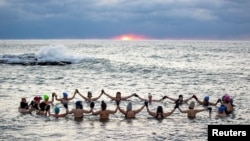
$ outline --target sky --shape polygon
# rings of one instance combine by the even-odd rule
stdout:
[[[123,36],[127,35],[134,39],[207,39],[230,40],[250,40],[250,0],[0,0],[0,39],[125,39],[129,38]]]

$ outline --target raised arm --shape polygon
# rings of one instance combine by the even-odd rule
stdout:
[[[54,92],[53,91],[55,99],[56,100],[61,102],[62,98],[57,98],[57,94]]]
[[[118,110],[123,114],[126,115],[126,111],[120,108],[119,104],[118,106]]]
[[[115,114],[117,112],[118,108],[118,105],[115,110],[108,110],[110,114]]]
[[[113,100],[117,99],[109,94],[107,94],[103,89],[103,94],[104,94],[108,97]]]
[[[166,98],[172,101],[177,101],[179,99],[172,98],[167,96],[163,98],[166,99]]]
[[[145,106],[144,104],[142,107],[136,110],[134,110],[135,115],[136,114],[143,110]]]
[[[146,107],[148,114],[154,117],[156,116],[156,113],[149,110],[148,106],[146,106]]]
[[[99,115],[101,112],[101,110],[94,112],[92,109],[92,114],[95,115]]]
[[[173,108],[173,110],[169,112],[165,113],[164,112],[164,117],[167,117],[171,115],[172,113],[173,115],[173,111],[174,112],[176,108]]]
[[[178,110],[182,113],[188,113],[190,111],[188,110],[181,110],[178,106]]]
[[[77,88],[76,91],[84,100],[88,101],[89,99],[81,94],[78,90]]]
[[[102,90],[99,96],[95,98],[90,99],[93,101],[94,101],[98,100],[102,95],[104,91]]]
[[[196,95],[193,95],[192,98],[193,98],[201,105],[204,103],[198,99]]]
[[[70,100],[74,99],[75,96],[77,92],[77,89],[76,89],[73,96],[70,98],[67,99]]]
[[[143,98],[138,95],[136,96],[141,100],[146,101],[148,99]]]
[[[183,103],[186,103],[194,97],[192,95],[191,97],[184,100],[183,99]]]
[[[128,96],[121,97],[121,100],[126,100],[134,96],[134,94],[132,94]]]

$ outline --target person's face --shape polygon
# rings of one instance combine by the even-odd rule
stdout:
[[[92,98],[92,93],[88,92],[88,98]]]
[[[24,98],[22,98],[22,102],[25,102],[26,104],[26,99]]]
[[[116,100],[120,100],[121,98],[121,93],[116,93]]]
[[[182,101],[183,100],[183,96],[180,96],[179,99],[180,100]]]

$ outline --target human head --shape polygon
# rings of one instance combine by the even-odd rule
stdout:
[[[224,101],[227,103],[231,102],[230,101],[230,99],[229,95],[227,95],[224,97]]]
[[[204,99],[205,102],[208,102],[209,100],[209,96],[205,96]]]
[[[121,94],[122,93],[118,92],[116,94],[116,100],[121,100]]]
[[[194,109],[195,105],[195,103],[196,102],[192,101],[189,106],[189,109]]]
[[[59,114],[60,110],[60,108],[59,107],[55,107],[55,109],[54,109],[56,114]]]
[[[69,95],[65,92],[63,92],[63,98],[67,98],[68,96]]]
[[[183,100],[183,95],[179,95],[179,100]]]
[[[150,93],[148,93],[148,97],[149,101],[152,100],[152,94]]]
[[[40,99],[37,95],[35,98],[34,96],[34,101],[39,101]]]
[[[22,102],[26,102],[26,98],[22,98],[21,101]]]
[[[130,101],[127,106],[127,111],[132,111],[132,103]]]
[[[89,91],[88,90],[87,97],[90,98],[92,97],[92,93]]]
[[[163,109],[162,106],[158,106],[157,109],[157,113],[163,113]]]
[[[48,100],[49,98],[50,97],[46,94],[44,94],[43,98],[45,99],[43,100]]]
[[[225,112],[226,108],[224,105],[222,105],[218,108],[218,112],[221,113]]]
[[[83,109],[83,106],[81,101],[77,101],[76,104],[76,109]]]
[[[106,110],[107,105],[106,104],[103,100],[101,103],[101,108],[102,110]]]

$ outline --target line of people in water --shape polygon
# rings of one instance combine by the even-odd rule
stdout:
[[[18,108],[19,112],[24,114],[26,113],[30,113],[34,112],[38,115],[48,116],[52,116],[56,118],[63,117],[68,115],[73,114],[75,119],[83,119],[84,114],[99,115],[99,119],[102,121],[108,120],[110,114],[114,114],[118,111],[123,114],[125,118],[135,118],[137,114],[141,112],[145,107],[149,115],[157,119],[163,119],[173,114],[176,109],[177,109],[182,113],[186,114],[188,119],[194,119],[197,113],[204,111],[209,111],[209,116],[211,117],[212,106],[217,106],[220,102],[220,106],[217,109],[217,117],[223,117],[227,116],[233,112],[234,106],[232,98],[227,94],[223,95],[222,99],[218,99],[215,103],[209,102],[209,96],[205,96],[203,100],[198,99],[195,94],[184,100],[183,95],[181,95],[177,98],[172,98],[164,95],[161,99],[154,99],[150,93],[148,95],[148,99],[142,98],[138,94],[134,93],[130,95],[126,96],[121,96],[121,92],[117,92],[115,96],[110,95],[103,90],[101,92],[97,97],[92,97],[92,93],[88,92],[86,97],[82,94],[76,89],[72,97],[68,97],[68,94],[64,92],[62,98],[58,98],[58,96],[56,93],[52,93],[52,97],[51,101],[46,93],[43,97],[36,96],[28,105],[26,98],[22,98],[20,104]],[[149,105],[153,102],[160,102],[166,99],[168,99],[175,102],[172,110],[168,112],[164,112],[163,108],[162,106],[158,106],[155,112],[149,109]],[[112,100],[116,101],[116,108],[113,110],[107,109],[107,105],[105,101],[101,101],[101,110],[94,110],[95,105],[95,101],[97,101],[102,95],[106,95],[108,97]],[[128,102],[126,109],[122,109],[120,106],[121,101],[127,100],[132,97],[136,97],[144,102],[141,107],[137,109],[133,109],[131,101]],[[75,98],[76,94],[83,98],[89,105],[90,109],[84,109],[82,101],[76,101],[74,109],[69,110],[68,106],[69,102]],[[50,113],[51,106],[55,100],[60,102],[64,106],[66,113],[60,113],[60,108],[56,106],[54,108],[54,113]],[[192,99],[196,100],[190,102],[188,109],[184,110],[181,107],[182,104],[187,104]],[[195,101],[199,104],[205,107],[201,109],[195,109]]]

